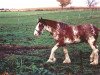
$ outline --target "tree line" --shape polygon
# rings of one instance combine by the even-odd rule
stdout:
[[[96,6],[99,2],[99,0],[86,0],[87,6],[91,8],[92,7]],[[71,4],[71,0],[56,0],[59,2],[62,9],[68,5]]]

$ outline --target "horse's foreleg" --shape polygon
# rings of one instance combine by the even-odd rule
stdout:
[[[55,52],[56,51],[58,47],[58,43],[52,48],[50,56],[47,62],[55,62],[56,60],[54,51]]]
[[[99,51],[96,46],[94,37],[90,37],[88,41],[89,44],[93,50],[90,56],[90,61],[91,63],[89,64],[96,65],[98,64],[98,60],[99,56],[98,53]]]
[[[64,59],[63,63],[71,63],[71,61],[69,56],[68,51],[66,47],[63,47],[63,49],[65,56],[65,61]]]

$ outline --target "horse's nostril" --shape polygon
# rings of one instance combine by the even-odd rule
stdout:
[[[35,33],[34,36],[36,35]]]
[[[38,34],[34,34],[35,38],[36,37],[40,36]]]

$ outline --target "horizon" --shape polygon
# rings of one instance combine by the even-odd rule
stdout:
[[[45,8],[52,7],[50,8],[55,7],[60,7],[60,3],[58,2],[56,1],[58,0],[41,0],[43,1],[37,0],[25,0],[27,1],[21,0],[16,0],[18,1],[14,0],[16,1],[12,0],[8,0],[10,1],[5,0],[1,0],[3,1],[0,1],[0,8],[11,9],[17,9],[30,8]],[[71,4],[70,4],[67,6],[65,7],[88,7],[87,4],[86,0],[71,0]],[[100,1],[99,0],[95,0],[98,1],[98,4],[95,6],[100,7]]]

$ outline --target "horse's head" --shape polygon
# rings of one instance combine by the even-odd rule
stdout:
[[[39,36],[43,31],[45,23],[44,19],[40,18],[39,17],[37,25],[35,29],[34,34],[35,36]]]

